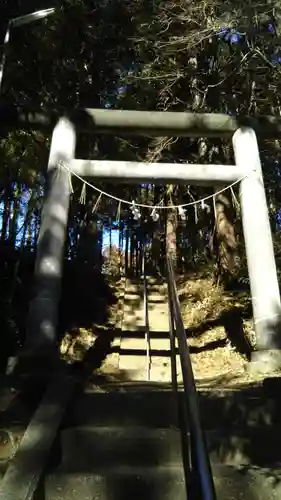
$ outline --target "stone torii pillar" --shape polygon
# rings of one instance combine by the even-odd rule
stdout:
[[[269,218],[258,145],[255,133],[252,129],[244,127],[237,130],[233,136],[233,144],[236,163],[247,175],[240,183],[240,198],[243,229],[252,300],[254,325],[256,335],[257,349],[252,358],[251,368],[258,371],[265,372],[281,367],[281,307],[280,294]]]
[[[58,304],[60,299],[63,258],[68,219],[69,203],[71,191],[71,185],[68,172],[59,165],[61,161],[69,164],[74,157],[76,144],[76,133],[73,125],[67,118],[60,118],[53,132],[49,157],[47,177],[48,181],[46,197],[44,202],[36,256],[34,292],[31,302],[27,320],[26,339],[23,351],[23,357],[31,358],[42,357],[48,359],[53,358],[56,353],[57,337]]]

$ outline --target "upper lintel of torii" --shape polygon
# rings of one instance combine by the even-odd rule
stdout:
[[[81,108],[71,110],[62,108],[42,109],[34,109],[8,104],[0,103],[0,127],[2,132],[16,128],[27,128],[46,130],[52,130],[61,116],[67,117],[74,125],[77,132],[92,133],[104,133],[108,134],[187,137],[208,137],[231,138],[237,129],[245,126],[253,129],[258,137],[271,138],[281,138],[281,117],[275,116],[234,116],[218,113],[202,113],[182,112],[125,110]]]

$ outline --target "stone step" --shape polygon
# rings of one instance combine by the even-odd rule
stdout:
[[[132,381],[142,381],[149,380],[161,382],[162,381],[169,382],[171,378],[169,328],[167,300],[165,294],[166,288],[159,285],[158,281],[148,279],[148,284],[147,288],[148,296],[148,326],[145,321],[144,301],[144,290],[142,285],[138,288],[128,281],[127,282],[124,304],[124,309],[119,356],[119,369],[125,374],[126,378]],[[147,345],[145,341],[145,334],[147,330],[151,333],[151,337],[149,355],[149,361],[147,358]],[[148,361],[150,368],[148,371]],[[156,335],[152,336],[155,331]]]
[[[165,466],[173,467],[182,465],[181,437],[179,431],[175,429],[152,429],[144,427],[129,427],[125,426],[115,427],[86,427],[84,426],[65,429],[61,432],[62,464],[63,469],[69,472],[76,472],[81,471],[96,472],[106,467],[113,467],[124,466],[137,467],[144,466],[148,467]]]
[[[145,355],[146,345],[144,333],[142,337],[143,338],[132,338],[128,337],[124,338],[122,336],[120,350],[120,355],[125,355],[128,350],[129,354],[133,353],[135,350],[138,355],[138,353],[142,354],[143,350]]]
[[[116,389],[112,392],[104,392],[86,391],[73,403],[66,416],[66,422],[68,426],[75,425],[117,426],[122,425],[130,425],[165,428],[171,425],[177,425],[177,413],[175,396],[171,391],[159,392],[156,387],[153,391],[142,390],[140,388],[136,391],[129,391]],[[138,387],[147,385],[143,381]]]
[[[124,329],[128,331],[132,331],[137,330],[144,327],[145,326],[144,317],[142,312],[138,313],[138,312],[129,312],[124,311],[124,318],[122,324],[122,329]]]
[[[177,400],[169,385],[163,383],[151,384],[143,382],[130,384],[130,389],[116,385],[112,388],[108,385],[105,392],[99,392],[89,389],[79,396],[71,408],[66,417],[70,425],[74,424],[107,426],[132,425],[144,425],[148,427],[159,427],[164,428],[172,425],[177,426]],[[201,422],[205,429],[217,429],[226,430],[238,428],[244,429],[272,425],[281,425],[281,410],[280,398],[271,399],[265,397],[261,389],[257,390],[249,390],[235,391],[230,390],[222,391],[198,391],[198,398]],[[179,400],[183,402],[184,395],[182,390],[179,394]]]
[[[96,473],[102,468],[108,466],[115,467],[122,465],[155,467],[156,466],[180,466],[182,462],[181,433],[176,428],[164,429],[152,429],[144,427],[88,427],[84,426],[65,429],[61,432],[62,460],[64,469],[70,472],[87,471]],[[234,431],[230,433],[213,430],[205,433],[210,458],[212,463],[230,465],[243,465],[272,466],[279,467],[281,463],[281,438],[280,427],[263,427],[243,432]]]
[[[187,496],[188,484],[186,489],[186,482],[182,468],[163,467],[150,469],[142,468],[135,470],[129,467],[108,468],[98,474],[77,473],[73,474],[58,471],[46,477],[45,481],[36,494],[36,500],[75,500],[159,500],[186,500]],[[280,470],[249,468],[239,468],[228,466],[215,466],[213,470],[217,500],[276,500],[280,498],[281,492],[281,477]],[[195,495],[188,494],[190,498],[195,499]]]
[[[36,497],[37,500],[80,500],[151,500],[161,498],[161,500],[186,500],[185,486],[184,481],[184,475],[181,469],[175,471],[170,468],[164,468],[152,470],[148,468],[136,470],[129,468],[121,468],[108,468],[98,474],[73,474],[61,473],[53,474],[46,478],[43,492]]]
[[[147,354],[147,343],[143,335],[143,339],[139,338],[122,338],[121,346],[118,349],[119,354],[125,358],[126,356],[135,355],[140,357],[145,357]],[[149,354],[151,358],[155,357],[161,357],[165,361],[170,361],[171,356],[170,353],[170,341],[167,339],[163,339],[155,341],[155,343],[153,339],[149,339],[149,346],[150,344]],[[112,351],[115,349],[113,347]]]

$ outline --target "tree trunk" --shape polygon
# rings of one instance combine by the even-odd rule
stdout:
[[[134,237],[133,232],[131,229],[130,240],[130,270],[133,274],[134,266]]]
[[[96,218],[89,214],[86,220],[86,224],[82,231],[77,249],[77,257],[81,262],[86,263],[91,267],[96,268],[99,261],[99,237],[98,224]]]
[[[26,245],[29,250],[31,250],[32,246],[32,217],[30,217],[28,222],[27,229],[26,241]]]
[[[100,271],[103,263],[103,223],[101,220],[98,229],[98,247],[99,269]]]
[[[118,248],[118,258],[119,272],[119,276],[123,275],[122,274],[122,242],[123,234],[121,224],[119,221],[119,231]]]
[[[176,210],[171,208],[171,210],[167,210],[166,231],[166,251],[172,258],[175,267],[176,266],[177,254],[176,232],[177,226],[177,214]],[[172,196],[174,185],[169,185],[167,191],[168,199],[168,203],[172,208],[173,204],[172,199],[171,194]]]
[[[230,285],[236,278],[239,265],[239,260],[235,227],[235,212],[232,203],[231,195],[229,191],[225,191],[225,192],[218,194],[215,199],[215,250],[218,267],[218,273],[226,285]]]
[[[136,269],[136,274],[137,276],[141,275],[140,255],[139,247],[140,243],[138,236],[137,234],[136,236]]]
[[[128,227],[126,227],[125,234],[125,274],[126,276],[128,272],[129,260],[129,232]]]
[[[192,206],[189,206],[187,210],[188,220],[187,224],[188,244],[188,255],[190,264],[196,265],[196,254],[198,253],[199,249],[198,233],[197,206],[196,205]]]
[[[13,202],[13,206],[10,208],[10,212],[9,231],[9,239],[11,247],[14,248],[16,247],[17,225],[18,220],[20,213],[19,215],[20,209],[19,198],[15,197]]]
[[[11,193],[10,191],[10,187],[9,187],[5,189],[4,199],[4,203],[2,221],[1,241],[3,242],[5,241],[7,237],[7,233],[10,215],[10,197]]]
[[[110,226],[109,233],[109,258],[111,262],[112,256],[112,229]]]

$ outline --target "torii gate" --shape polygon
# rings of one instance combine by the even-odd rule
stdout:
[[[63,255],[67,225],[70,194],[69,169],[74,173],[84,176],[121,182],[171,184],[227,185],[242,178],[240,185],[240,197],[243,228],[250,281],[257,346],[251,365],[259,371],[269,371],[281,366],[281,333],[280,329],[281,305],[272,239],[258,146],[254,129],[266,136],[279,136],[281,125],[280,119],[272,117],[249,118],[241,119],[219,114],[200,114],[180,112],[157,112],[91,109],[84,109],[62,114],[54,128],[51,144],[48,168],[49,187],[43,209],[35,271],[35,295],[31,302],[27,326],[26,352],[40,352],[45,354],[49,348],[53,349],[56,342],[57,319]],[[220,137],[232,137],[236,165],[202,165],[95,161],[75,159],[76,135],[77,130],[92,132],[171,136]],[[51,113],[14,108],[0,108],[1,122],[9,126],[40,128],[50,128],[58,111]],[[66,165],[66,169],[61,167],[62,163]]]
[[[54,129],[48,166],[49,190],[44,206],[38,244],[38,251],[35,270],[36,292],[30,308],[27,332],[27,346],[53,345],[56,337],[57,309],[62,269],[62,255],[65,239],[70,191],[68,173],[59,168],[59,161],[65,162],[72,171],[83,175],[113,180],[137,182],[205,184],[227,184],[244,177],[240,184],[240,200],[245,243],[251,290],[257,350],[253,358],[258,369],[264,370],[281,366],[281,305],[272,240],[258,147],[254,130],[268,137],[280,137],[281,119],[276,117],[266,117],[237,119],[223,114],[201,114],[162,112],[151,112],[85,109],[75,111],[59,121]],[[131,162],[103,162],[75,160],[76,124],[82,130],[106,132],[139,133],[163,136],[195,136],[232,137],[236,166],[211,165],[139,164]],[[1,108],[1,124],[8,127],[13,123],[20,126],[50,127],[58,113],[45,113],[15,108]],[[56,9],[52,7],[11,19],[8,23],[0,69],[0,90],[2,81],[10,29],[52,15]]]

